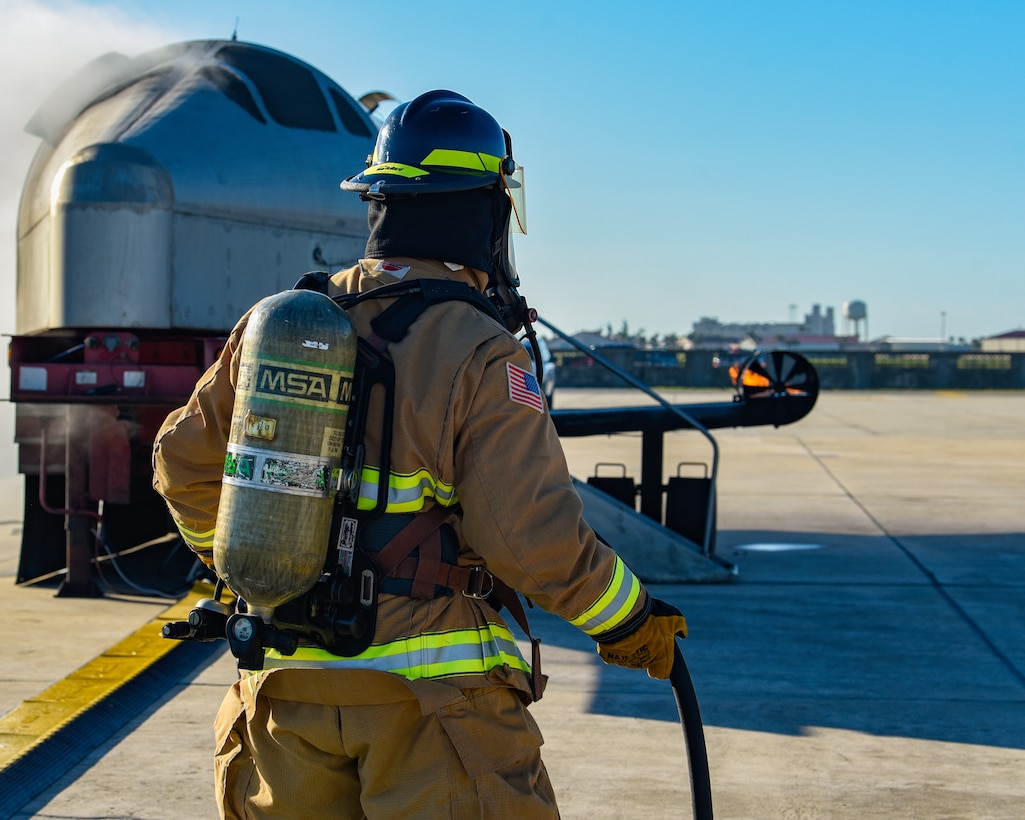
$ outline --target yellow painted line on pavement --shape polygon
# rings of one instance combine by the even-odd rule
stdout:
[[[0,772],[148,668],[179,645],[178,641],[163,638],[161,632],[164,622],[187,620],[190,611],[201,598],[210,597],[211,587],[207,584],[196,584],[190,593],[132,634],[77,670],[37,695],[22,702],[19,706],[0,718]]]

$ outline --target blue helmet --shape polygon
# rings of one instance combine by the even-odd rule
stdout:
[[[383,199],[392,194],[406,195],[464,191],[499,185],[503,175],[511,175],[516,167],[511,156],[511,140],[492,116],[460,94],[445,90],[429,91],[396,107],[389,115],[379,133],[373,154],[368,159],[366,169],[344,180],[340,186],[343,190],[356,191],[365,199]]]

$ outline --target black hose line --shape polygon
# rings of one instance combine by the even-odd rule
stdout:
[[[681,651],[678,644],[675,648],[673,667],[669,678],[677,705],[687,748],[694,820],[712,820],[713,816],[709,769],[701,716],[695,690]]]

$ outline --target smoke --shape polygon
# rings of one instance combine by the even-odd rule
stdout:
[[[119,51],[131,56],[167,42],[169,37],[151,26],[132,22],[118,10],[108,6],[94,6],[72,0],[0,0],[0,17],[4,22],[0,32],[0,97],[4,102],[0,118],[0,283],[0,332],[12,333],[15,325],[14,298],[16,254],[15,236],[18,205],[22,184],[40,140],[24,132],[26,123],[52,92],[89,61],[107,52]]]
[[[29,166],[40,140],[24,132],[24,127],[47,97],[86,63],[107,52],[116,51],[133,56],[178,38],[151,25],[134,22],[112,6],[88,4],[79,0],[0,0],[0,100],[4,101],[0,114],[0,333],[11,334],[15,329],[16,227],[20,193]],[[13,409],[2,389],[0,407],[0,474],[14,473],[16,466],[13,439]],[[0,379],[0,384],[9,385],[8,375]]]

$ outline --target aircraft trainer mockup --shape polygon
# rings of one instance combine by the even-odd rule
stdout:
[[[163,502],[151,489],[150,455],[155,432],[170,410],[183,404],[240,315],[261,297],[290,288],[304,272],[314,269],[340,270],[361,256],[367,236],[365,204],[340,192],[337,183],[371,153],[379,125],[373,107],[388,96],[376,91],[357,100],[328,76],[298,59],[270,48],[233,41],[180,42],[133,58],[110,54],[89,63],[42,107],[26,128],[42,140],[26,179],[19,209],[16,334],[10,342],[11,400],[16,403],[16,439],[26,498],[18,583],[60,579],[62,596],[101,593],[97,580],[113,554],[129,555],[143,545],[163,544],[166,561],[177,553]],[[625,430],[645,430],[642,512],[661,518],[661,453],[656,470],[651,464],[666,429],[789,424],[811,411],[818,390],[813,368],[795,353],[756,356],[739,376],[736,401],[714,404],[608,410],[554,410],[551,415],[561,435],[587,435]]]

